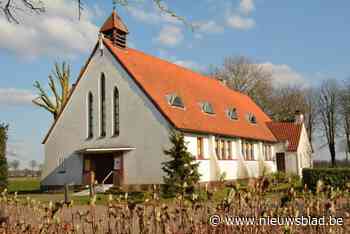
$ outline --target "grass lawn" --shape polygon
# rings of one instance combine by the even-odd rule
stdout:
[[[8,192],[11,193],[17,192],[19,198],[24,199],[28,197],[35,200],[46,203],[51,201],[55,202],[64,200],[64,195],[62,192],[58,193],[42,193],[40,190],[40,179],[33,177],[27,177],[23,178],[9,178]],[[285,190],[287,185],[281,184],[274,188],[266,194],[266,198],[271,199],[275,199],[280,197],[282,190]],[[74,204],[81,205],[85,205],[89,203],[89,196],[74,196],[72,191],[69,195],[69,198],[74,201]],[[213,194],[213,199],[216,201],[220,201],[226,197],[230,190],[229,188],[217,189]],[[107,205],[108,195],[104,194],[97,194],[96,204],[101,205]],[[245,189],[247,186],[247,180],[242,180],[238,181],[242,189]],[[141,198],[138,196],[143,194],[137,194],[129,193],[129,198],[138,200]],[[168,202],[167,199],[161,199],[166,203]],[[145,195],[146,197],[150,196],[150,194]],[[119,194],[123,197],[123,193]],[[114,195],[114,197],[120,196],[118,195]]]
[[[36,177],[25,177],[21,178],[9,178],[8,192],[11,193],[18,192],[19,194],[26,193],[40,193],[40,179]]]
[[[20,178],[9,178],[8,192],[12,194],[16,192],[18,193],[18,197],[22,199],[26,199],[28,197],[32,199],[37,200],[43,202],[48,202],[52,201],[53,202],[60,201],[64,200],[64,193],[42,193],[40,190],[40,178],[32,177],[22,177]],[[70,197],[71,200],[74,200],[74,203],[81,205],[88,204],[89,200],[88,196],[75,197],[71,192]],[[107,204],[107,195],[102,194],[98,194],[96,204]]]

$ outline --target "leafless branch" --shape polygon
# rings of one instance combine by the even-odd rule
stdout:
[[[32,13],[39,14],[44,13],[45,11],[44,3],[42,1],[28,0],[7,0],[5,1],[0,1],[0,10],[5,16],[8,21],[12,23],[19,23],[19,21],[16,15],[17,10],[18,11],[22,11],[27,10]]]
[[[20,23],[16,14],[17,11],[27,11],[38,14],[41,14],[45,12],[45,5],[43,1],[39,0],[0,0],[0,11],[2,11],[8,21],[12,23]],[[189,23],[185,18],[178,15],[170,9],[165,5],[163,0],[149,0],[154,2],[158,9],[162,12],[182,22],[193,30],[194,30],[195,26]],[[79,21],[84,10],[84,0],[72,0],[77,2],[78,6],[78,15]],[[112,0],[114,5],[119,5],[124,7],[129,5],[130,1],[128,0]]]

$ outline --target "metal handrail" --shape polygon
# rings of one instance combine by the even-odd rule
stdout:
[[[114,171],[112,171],[114,170],[110,171],[110,173],[106,176],[102,182],[103,185],[107,179],[112,175]]]

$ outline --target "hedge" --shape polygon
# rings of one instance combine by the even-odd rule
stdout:
[[[311,190],[315,190],[317,185],[317,181],[320,180],[326,185],[329,185],[336,188],[340,188],[340,189],[344,188],[347,183],[350,183],[350,168],[304,168],[302,171],[303,176],[302,180],[303,184],[306,184]]]

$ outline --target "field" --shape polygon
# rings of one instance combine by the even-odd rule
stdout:
[[[207,190],[203,189],[197,195],[187,198],[179,197],[172,199],[161,198],[157,190],[144,194],[122,193],[111,195],[99,195],[90,199],[86,197],[80,198],[72,197],[73,203],[65,204],[60,202],[63,198],[63,194],[38,194],[38,181],[34,179],[22,180],[16,179],[10,181],[9,193],[2,193],[0,203],[0,218],[2,210],[3,223],[0,233],[141,233],[235,233],[350,233],[350,201],[349,190],[339,191],[320,184],[315,193],[305,190],[296,182],[281,183],[275,184],[264,177],[256,180],[244,181],[237,183],[223,184],[214,189]],[[279,223],[282,225],[263,225],[255,223],[243,224],[242,220],[228,219],[234,217],[297,217],[311,217],[318,219],[325,217],[327,225],[290,225]],[[329,217],[338,218],[342,223],[338,225],[329,225]],[[18,191],[18,196],[12,193]]]
[[[42,193],[40,190],[40,178],[26,177],[24,178],[9,178],[8,193],[11,194],[17,192],[17,197],[20,199],[27,199],[27,197],[44,203],[55,202],[61,202],[64,198],[64,193]],[[89,203],[90,198],[88,196],[74,197],[72,190],[69,194],[70,198],[74,199],[75,204],[85,205]],[[108,196],[103,194],[98,194],[96,200],[96,204],[101,205],[106,205]]]

